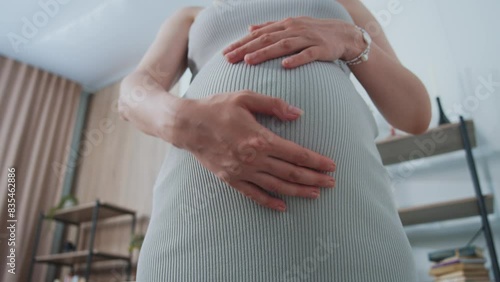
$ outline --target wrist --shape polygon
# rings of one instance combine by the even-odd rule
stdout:
[[[185,148],[185,136],[190,126],[191,121],[190,117],[190,113],[194,107],[196,100],[192,99],[178,97],[170,95],[164,95],[165,99],[161,102],[162,108],[162,113],[158,119],[158,123],[156,128],[157,136],[170,143],[177,148]]]
[[[367,48],[367,44],[363,38],[363,34],[355,25],[351,24],[347,24],[345,35],[344,46],[344,53],[340,59],[344,61],[348,61],[354,59],[360,54]]]

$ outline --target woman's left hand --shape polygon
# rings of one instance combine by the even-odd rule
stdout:
[[[360,54],[364,46],[357,46],[362,39],[361,33],[356,32],[355,26],[345,21],[334,19],[324,19],[303,16],[289,18],[279,21],[272,21],[257,25],[251,25],[249,28],[250,34],[233,43],[223,50],[223,54],[230,63],[236,63],[242,60],[249,64],[258,64],[265,61],[287,55],[294,54],[291,56],[281,61],[284,68],[294,68],[308,63],[314,61],[330,61],[351,59],[356,56],[356,51]]]

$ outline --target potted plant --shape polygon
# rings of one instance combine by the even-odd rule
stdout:
[[[143,240],[144,242],[145,235],[141,233],[137,234],[134,234],[131,239],[129,246],[129,252],[132,252],[132,260],[133,264],[136,264],[138,260],[140,250],[142,246]]]
[[[70,194],[61,198],[61,199],[57,206],[51,208],[47,214],[46,217],[51,220],[56,212],[57,211],[63,208],[64,208],[77,205],[78,203],[78,199],[72,195]]]

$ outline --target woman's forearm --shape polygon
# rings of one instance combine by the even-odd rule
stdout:
[[[376,43],[372,41],[368,61],[362,63],[357,65],[350,66],[352,72],[363,86],[385,119],[396,128],[412,134],[420,134],[427,130],[431,117],[431,107],[427,90],[421,81],[398,61],[387,54]],[[354,57],[362,52],[366,46],[359,31],[352,29],[356,35],[352,37],[355,42],[348,45],[352,48],[350,52]]]
[[[178,81],[187,68],[188,34],[196,14],[200,11],[201,7],[185,7],[177,11],[164,22],[160,28],[155,39],[149,48],[134,72],[125,77],[121,83],[118,107],[121,117],[131,123],[146,134],[160,138],[175,145],[179,141],[173,138],[178,136],[177,132],[187,117],[180,121],[181,107],[188,104],[191,99],[184,99],[173,95],[168,92]]]
[[[172,143],[176,142],[173,138],[178,127],[178,118],[179,108],[186,100],[175,96],[167,91],[146,71],[137,71],[127,76],[122,82],[120,88],[120,96],[118,106],[121,118],[131,123],[143,132],[149,135],[161,138],[168,142]]]

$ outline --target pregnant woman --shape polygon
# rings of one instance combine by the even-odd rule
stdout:
[[[349,77],[351,73],[356,76],[387,121],[395,127],[413,134],[425,132],[430,120],[429,96],[420,80],[400,64],[375,19],[358,0],[239,0],[235,1],[215,1],[206,8],[190,7],[181,9],[166,21],[136,70],[122,81],[119,105],[121,116],[147,134],[160,138],[174,145],[164,161],[154,187],[152,216],[138,260],[137,282],[181,281],[248,282],[265,281],[414,282],[417,278],[410,246],[398,215],[388,174],[382,163],[374,141],[378,133],[371,111],[355,89]],[[182,98],[168,93],[188,67],[193,75],[190,86]]]

